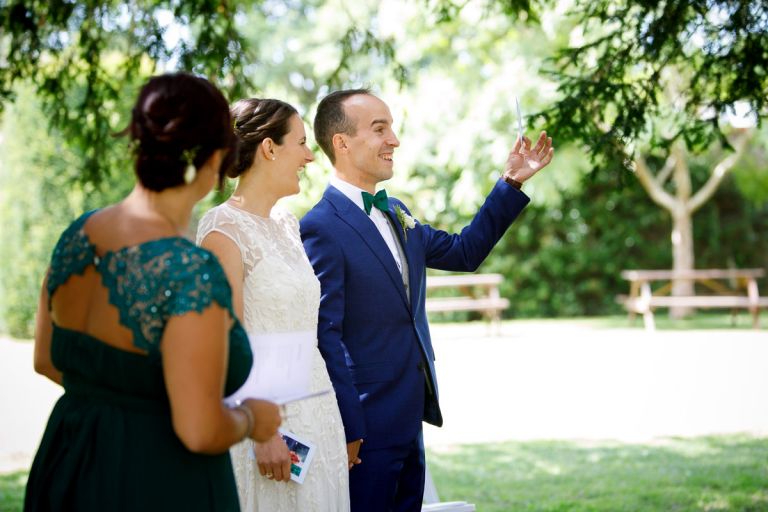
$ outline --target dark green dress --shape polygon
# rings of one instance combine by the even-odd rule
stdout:
[[[89,265],[94,265],[109,293],[109,301],[119,309],[121,323],[133,332],[135,346],[146,351],[148,355],[126,352],[83,333],[53,326],[51,353],[53,364],[62,372],[65,392],[53,409],[29,475],[24,510],[128,511],[156,511],[239,510],[237,492],[228,451],[214,456],[188,452],[173,430],[162,368],[161,338],[168,318],[191,311],[200,312],[215,303],[229,310],[233,318],[230,287],[215,256],[180,237],[161,239],[97,256],[82,226],[90,214],[83,215],[63,233],[53,253],[48,283],[50,297],[72,274],[82,274]],[[253,361],[246,333],[236,319],[230,332],[226,394],[231,394],[245,381]]]

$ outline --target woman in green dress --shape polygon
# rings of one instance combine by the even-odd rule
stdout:
[[[238,510],[238,499],[228,448],[247,436],[259,442],[273,437],[280,422],[279,408],[273,403],[250,399],[230,410],[221,400],[244,383],[253,361],[247,337],[233,312],[230,287],[215,256],[183,237],[194,205],[209,192],[233,161],[237,149],[228,104],[220,92],[206,80],[182,72],[152,78],[143,88],[134,107],[127,132],[134,143],[137,185],[125,199],[111,206],[84,214],[65,230],[56,245],[40,297],[35,338],[34,369],[64,387],[64,393],[52,411],[28,479],[24,510],[143,510]]]

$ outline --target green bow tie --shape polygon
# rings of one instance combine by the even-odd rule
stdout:
[[[370,215],[372,207],[372,205],[383,212],[388,212],[388,203],[386,190],[382,189],[374,195],[364,191],[362,193],[364,207],[366,214]]]

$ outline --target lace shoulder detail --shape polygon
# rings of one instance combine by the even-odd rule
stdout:
[[[294,231],[298,232],[299,228],[299,222],[295,215],[288,210],[281,207],[277,206],[273,208],[273,216],[279,223],[285,227],[287,231]]]
[[[93,210],[82,215],[71,224],[62,234],[57,242],[52,254],[47,284],[47,290],[49,298],[49,310],[51,304],[50,300],[56,289],[64,283],[73,274],[83,274],[87,266],[94,263],[95,251],[84,230],[85,221],[97,210]]]
[[[256,240],[257,235],[252,228],[252,222],[249,214],[223,203],[209,210],[202,218],[198,224],[196,241],[199,246],[205,237],[212,232],[218,232],[228,237],[236,244],[240,251],[244,267],[246,273],[250,272],[263,257]]]
[[[169,238],[156,240],[105,255],[100,266],[103,282],[109,291],[110,302],[119,309],[121,323],[133,332],[135,346],[157,356],[165,325],[171,316],[184,314],[188,312],[201,312],[214,303],[228,310],[231,316],[235,318],[231,302],[231,290],[223,270],[214,255],[183,238]]]

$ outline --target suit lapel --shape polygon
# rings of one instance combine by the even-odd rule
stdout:
[[[409,289],[409,305],[414,301],[413,291],[415,283],[414,264],[413,266],[414,259],[410,253],[409,249],[409,245],[404,237],[404,233],[403,228],[396,214],[393,210],[393,201],[390,199],[389,209],[387,214],[391,222],[405,257],[407,262]]]
[[[323,196],[332,203],[340,220],[348,225],[357,233],[376,259],[383,267],[407,307],[408,302],[401,276],[390,250],[375,225],[360,208],[334,187],[329,186]]]

